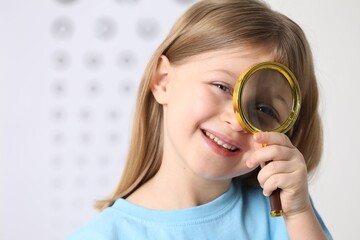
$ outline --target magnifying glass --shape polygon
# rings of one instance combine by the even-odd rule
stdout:
[[[246,130],[252,133],[261,132],[278,132],[285,133],[291,129],[295,122],[299,114],[301,105],[301,97],[300,88],[296,78],[292,72],[285,66],[276,62],[264,62],[253,65],[240,75],[235,85],[233,96],[233,101],[234,111],[239,122]],[[280,198],[280,190],[276,189],[270,197],[271,216],[275,217],[283,215]],[[263,148],[267,145],[263,143]]]

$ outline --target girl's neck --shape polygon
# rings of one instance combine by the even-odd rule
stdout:
[[[201,205],[209,202],[215,199],[224,193],[228,188],[231,180],[207,180],[186,171],[187,170],[170,172],[163,165],[155,176],[143,185],[127,198],[128,201],[140,206],[147,208],[159,210],[176,210],[188,208]]]

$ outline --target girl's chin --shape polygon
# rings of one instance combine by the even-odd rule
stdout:
[[[204,171],[197,173],[203,178],[212,181],[230,181],[234,178],[242,176],[247,174],[255,170],[256,168],[252,169],[245,169],[241,171],[234,172],[230,172],[222,171],[220,172],[215,170],[213,171]]]

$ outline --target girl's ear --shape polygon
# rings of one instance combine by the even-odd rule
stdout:
[[[170,62],[166,56],[162,55],[160,58],[158,63],[157,68],[152,79],[151,88],[152,93],[156,100],[159,104],[166,104],[169,92],[169,88],[170,78],[169,74],[171,69],[171,65]]]

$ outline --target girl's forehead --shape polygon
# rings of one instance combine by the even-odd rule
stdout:
[[[265,61],[269,61],[273,59],[273,58],[272,54],[268,51],[262,50],[257,49],[259,48],[252,48],[246,47],[248,48],[239,48],[221,49],[209,51],[199,54],[191,56],[183,60],[184,63],[188,62],[207,61],[214,61],[239,59],[249,60],[253,59],[254,60],[258,60],[265,59]]]
[[[181,63],[178,65],[185,65],[189,67],[197,68],[212,69],[227,69],[232,70],[237,72],[240,71],[240,73],[248,67],[254,64],[267,61],[272,61],[274,56],[264,51],[260,51],[256,49],[246,48],[233,48],[231,49],[223,49],[211,51],[192,56],[187,58]]]

